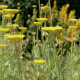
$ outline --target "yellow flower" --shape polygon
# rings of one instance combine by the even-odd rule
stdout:
[[[3,9],[3,13],[6,14],[4,13],[10,14],[14,14],[19,12],[19,10],[17,9]]]
[[[9,6],[6,5],[0,5],[0,9],[5,9]]]
[[[41,42],[41,40],[35,40],[35,42]]]
[[[41,25],[41,22],[33,22],[34,25],[39,26]]]
[[[0,44],[0,48],[3,48],[7,46],[6,44]]]
[[[77,26],[69,26],[69,28],[72,28],[77,29]]]
[[[72,36],[72,28],[68,28],[67,30],[67,34],[71,36]],[[76,31],[73,32],[73,37],[77,37],[78,35]]]
[[[46,31],[55,31],[55,27],[45,27],[41,28],[41,30]]]
[[[57,2],[58,1],[54,0],[54,7],[56,10],[57,6]]]
[[[0,32],[4,32],[2,33],[7,32],[10,30],[7,28],[0,28]]]
[[[38,64],[42,64],[46,62],[45,60],[34,60],[34,63]]]
[[[59,43],[58,44],[64,43],[63,42],[63,41],[59,39],[58,39],[55,41]]]
[[[0,10],[0,14],[4,13],[3,12],[3,10]]]
[[[7,26],[7,27],[12,28],[20,27],[19,26],[19,24],[12,24],[8,23]]]
[[[69,14],[69,18],[68,16],[69,21],[69,25],[73,25],[73,23],[69,20],[72,19],[74,18],[75,11],[73,10],[71,10]]]
[[[52,31],[52,32],[64,29],[60,26],[55,26],[57,27],[45,27],[41,29],[44,31],[50,31],[48,32]]]
[[[76,19],[70,19],[71,22],[76,22],[78,20]]]
[[[70,28],[67,29],[67,34],[70,35],[72,31],[72,29]]]
[[[49,10],[49,6],[45,5],[47,6],[41,7],[41,9],[43,12],[47,12]]]
[[[77,37],[78,35],[76,31],[73,32],[73,37]],[[72,34],[71,35],[72,37]]]
[[[67,24],[67,13],[65,13],[64,18],[64,24]]]
[[[8,34],[4,36],[6,37],[6,38],[10,40],[14,40],[13,41],[17,40],[17,41],[22,39],[26,36],[21,34],[13,35]]]
[[[62,30],[63,29],[62,26],[56,26],[55,29],[58,30]]]
[[[20,3],[17,3],[17,6],[20,6]]]
[[[60,14],[60,22],[66,24],[67,22],[67,11],[69,7],[69,4],[64,5],[61,9]]]
[[[64,15],[62,11],[60,11],[60,22],[63,23],[64,21],[64,16],[62,15]]]
[[[31,7],[35,8],[38,6],[34,5]]]
[[[65,9],[67,11],[70,5],[71,4],[66,4]]]
[[[61,32],[58,36],[57,34],[58,39],[59,37],[63,38],[64,36],[65,35]]]
[[[72,19],[73,19],[75,12],[74,10],[71,10],[69,14],[69,20]]]
[[[19,27],[20,30],[26,30],[28,28],[24,27]]]
[[[9,18],[14,17],[14,14],[12,14],[12,16],[9,14],[4,15],[5,18]]]
[[[47,21],[49,19],[45,18],[37,18],[36,20],[42,23]]]
[[[80,29],[80,18],[76,23],[77,29]]]

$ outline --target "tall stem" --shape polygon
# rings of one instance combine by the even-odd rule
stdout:
[[[20,50],[19,52],[18,49],[19,45],[18,48],[15,44],[16,53],[17,65],[18,72],[19,78],[19,80],[22,80],[22,76],[21,65],[20,58],[20,54],[19,56],[20,52],[19,54]]]
[[[73,52],[73,27],[72,29],[72,38],[71,49],[71,59],[73,60],[74,53]],[[72,64],[71,73],[71,80],[73,80],[73,62],[72,60]]]
[[[57,62],[56,60],[57,64],[58,74],[58,80],[62,80],[60,78],[60,72],[59,61],[58,54],[56,52],[56,58]],[[58,40],[56,36],[57,43],[58,45]],[[59,49],[60,51],[60,47],[59,45]],[[55,50],[56,50],[56,49],[55,48]]]
[[[52,25],[52,16],[51,11],[50,0],[49,1],[49,5],[50,9],[49,10],[51,22],[51,27]]]
[[[45,13],[45,19],[46,17],[46,11]],[[45,23],[45,28],[46,26],[46,21]]]
[[[38,17],[41,17],[41,11],[40,4],[40,0],[39,1],[39,12],[40,16]]]
[[[4,49],[2,47],[1,54],[1,79],[4,80],[4,69],[3,71],[4,67]],[[2,33],[1,36],[1,40],[2,38],[1,43],[2,45],[4,42],[4,38]]]
[[[37,44],[38,42],[38,25],[37,27]]]

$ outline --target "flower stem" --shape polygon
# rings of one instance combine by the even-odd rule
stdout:
[[[40,0],[39,1],[39,8],[40,18],[41,16],[41,11],[40,4]]]
[[[60,78],[60,72],[59,61],[58,55],[56,51],[56,47],[55,45],[55,50],[56,54],[55,52],[56,56],[56,61],[58,73],[58,80],[62,80]],[[56,36],[57,45],[58,44],[58,40]],[[60,47],[59,45],[59,49],[60,51]]]
[[[22,80],[22,74],[21,67],[20,56],[19,57],[20,52],[19,54],[20,51],[18,51],[18,47],[20,47],[15,45],[16,53],[17,65],[18,72],[19,80]]]
[[[49,10],[51,22],[51,27],[52,25],[52,16],[51,11],[50,0],[49,1],[49,5],[50,9]]]
[[[73,60],[73,55],[74,57],[73,48],[73,27],[72,30],[72,38],[71,49],[71,59]],[[75,80],[73,78],[73,61],[72,61],[71,73],[71,80]]]

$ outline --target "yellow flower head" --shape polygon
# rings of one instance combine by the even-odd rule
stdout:
[[[4,33],[9,31],[9,29],[7,28],[0,28],[0,32]]]
[[[45,27],[41,29],[44,31],[53,32],[56,31],[64,29],[60,26],[55,26],[57,27]]]
[[[65,35],[61,32],[58,36],[57,34],[58,39],[59,37],[63,38],[64,36]]]
[[[35,40],[35,42],[41,42],[41,40]]]
[[[38,6],[34,5],[31,7],[35,8]]]
[[[37,18],[36,20],[42,23],[47,21],[49,19],[45,18]]]
[[[65,13],[64,18],[64,24],[67,24],[67,13]]]
[[[71,35],[71,36],[76,37],[78,37],[78,35],[76,31],[74,31],[72,36],[72,32]]]
[[[27,28],[25,27],[19,27],[20,30],[27,30]]]
[[[73,25],[72,21],[70,21],[70,19],[74,19],[74,17],[75,11],[73,10],[71,10],[69,14],[69,18],[68,16],[69,21],[69,25]]]
[[[9,6],[6,5],[0,5],[0,9],[5,9]]]
[[[17,41],[22,39],[26,36],[21,34],[13,35],[8,34],[4,36],[7,38],[7,39],[15,41],[16,40]]]
[[[80,29],[80,18],[76,23],[77,29]]]
[[[62,10],[61,12],[60,10],[60,22],[63,23],[64,22],[64,18],[63,15],[64,15]]]
[[[33,22],[34,25],[39,26],[43,23],[40,22]]]
[[[45,60],[34,60],[34,63],[38,64],[42,64],[46,62]]]
[[[69,28],[72,28],[77,29],[77,26],[69,26]]]
[[[62,26],[56,26],[55,29],[58,30],[62,30],[63,29]]]
[[[55,28],[53,27],[44,27],[42,28],[41,29],[41,30],[46,31],[55,31]]]
[[[4,17],[8,19],[12,17],[13,19],[14,15],[13,13],[12,16],[9,14],[5,14]]]
[[[78,20],[76,19],[70,19],[71,22],[76,22]]]
[[[69,20],[72,19],[73,19],[75,12],[74,10],[71,10],[69,14]]]
[[[63,41],[59,39],[55,41],[59,43],[57,44],[62,44],[63,42]]]
[[[57,2],[58,1],[54,0],[54,7],[56,10],[57,6]]]
[[[47,6],[41,7],[41,9],[43,12],[47,12],[49,10],[49,6],[45,5]]]
[[[7,26],[9,28],[14,28],[14,29],[20,26],[18,25],[20,24],[12,24],[8,23]]]
[[[17,3],[17,6],[20,6],[20,3]]]
[[[3,13],[6,14],[4,13],[9,14],[14,14],[19,12],[19,10],[17,9],[3,9]]]
[[[0,44],[0,48],[3,48],[7,46],[6,44]]]
[[[65,9],[67,11],[70,5],[71,4],[66,4]]]
[[[72,29],[70,28],[67,29],[67,34],[70,35],[72,31]]]
[[[3,12],[3,10],[0,10],[0,14],[4,13]]]

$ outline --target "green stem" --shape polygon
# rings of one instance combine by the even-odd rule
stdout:
[[[73,48],[73,27],[72,30],[72,38],[71,49],[71,59],[73,60],[73,55],[74,57]],[[72,61],[71,73],[71,80],[75,80],[73,78],[73,61]]]
[[[37,27],[37,44],[38,42],[38,25]]]
[[[20,62],[20,55],[19,55],[20,53],[19,53],[20,51],[18,51],[18,48],[19,46],[18,47],[15,45],[15,49],[16,49],[16,60],[17,60],[18,77],[19,76],[19,80],[22,80],[21,62]],[[16,44],[16,43],[15,43]]]
[[[12,55],[13,57],[12,48],[12,42],[10,42],[10,58],[9,56],[10,60],[10,70],[12,74],[13,72],[13,60]]]
[[[2,14],[2,26],[1,26],[3,29],[4,25],[4,14]]]
[[[4,65],[4,53],[3,52],[4,50],[2,48],[1,57],[1,80],[4,80],[4,69],[3,71]]]
[[[33,42],[34,46],[33,51],[33,59],[35,55],[35,34],[33,34]]]
[[[49,5],[50,9],[49,10],[51,22],[51,27],[52,25],[52,16],[51,11],[50,0],[49,1]]]
[[[60,69],[59,65],[58,54],[57,56],[57,61],[58,73],[58,80],[60,80]]]
[[[60,69],[59,64],[59,60],[57,52],[55,51],[57,53],[55,53],[56,55],[56,61],[58,72],[58,80],[62,80],[60,78]],[[57,43],[58,45],[58,40],[56,36]],[[56,46],[55,45],[55,49],[56,50]],[[59,49],[60,51],[60,47],[59,45]]]
[[[40,4],[40,0],[39,1],[39,8],[40,18],[41,16],[41,11]]]
[[[46,17],[46,11],[45,13],[45,19]],[[45,28],[46,26],[46,21],[45,23]]]
[[[1,54],[1,79],[4,80],[4,49],[2,47]],[[1,39],[1,44],[4,44],[4,38],[2,33],[1,35],[1,37],[2,41]]]

